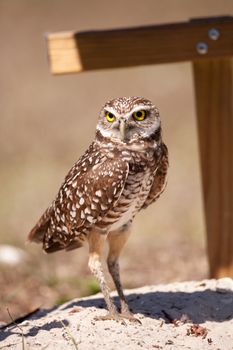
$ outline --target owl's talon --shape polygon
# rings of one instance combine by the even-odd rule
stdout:
[[[124,312],[122,313],[109,313],[106,315],[102,316],[98,316],[94,317],[94,320],[99,321],[112,320],[116,320],[114,321],[120,322],[124,325],[126,325],[125,319],[126,320],[127,320],[134,323],[142,324],[140,320],[133,315],[132,313],[128,312]]]
[[[123,316],[121,314],[117,313],[108,313],[107,315],[101,316],[95,316],[94,319],[96,321],[100,321],[113,320],[119,322],[120,322],[124,325],[126,325],[126,323]]]
[[[130,312],[122,312],[121,315],[123,318],[129,320],[131,322],[141,324],[143,323]]]

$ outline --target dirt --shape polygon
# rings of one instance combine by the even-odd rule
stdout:
[[[142,324],[126,322],[126,325],[116,321],[95,321],[93,317],[106,314],[104,301],[101,294],[80,299],[75,299],[49,310],[41,309],[18,323],[13,323],[1,329],[0,334],[0,349],[60,349],[120,349],[164,349],[168,350],[177,349],[195,349],[233,350],[233,280],[228,278],[217,280],[206,280],[199,282],[195,281],[143,287],[126,291],[128,303]]]

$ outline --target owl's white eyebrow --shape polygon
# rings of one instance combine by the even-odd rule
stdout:
[[[136,106],[131,110],[129,114],[131,114],[138,111],[143,110],[150,110],[151,108],[151,106],[139,105],[137,106]]]
[[[108,108],[104,108],[104,110],[113,114],[116,116],[120,116],[119,115],[114,108],[110,107],[106,107]]]
[[[129,112],[125,114],[125,117],[132,115],[131,114],[140,110],[150,110],[151,108],[151,106],[147,105],[149,106],[142,105],[138,105],[136,106]],[[121,116],[119,115],[121,114],[117,113],[115,109],[111,107],[106,107],[108,108],[104,108],[104,110],[113,114],[117,117]]]
[[[136,106],[129,112],[124,115],[125,117],[129,117],[130,116],[135,112],[142,110],[150,110],[151,108],[151,106],[139,105],[137,106]]]

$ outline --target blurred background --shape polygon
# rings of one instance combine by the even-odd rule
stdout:
[[[68,30],[85,30],[137,26],[187,20],[196,17],[233,14],[233,0],[189,0],[146,0],[138,2],[131,0],[104,0],[100,1],[82,0],[20,0],[0,0],[0,40],[1,44],[0,67],[0,194],[0,322],[10,322],[7,307],[14,319],[41,306],[46,307],[75,297],[92,294],[98,291],[98,286],[87,269],[87,249],[83,248],[69,253],[62,252],[46,256],[38,245],[25,243],[29,231],[53,199],[68,170],[93,140],[99,110],[106,100],[119,96],[139,95],[151,99],[160,110],[164,139],[169,148],[170,162],[168,185],[160,200],[136,217],[133,233],[121,257],[123,287],[130,288],[143,285],[204,278],[208,276],[208,270],[205,246],[205,234],[195,114],[194,92],[192,80],[192,68],[190,63],[170,64],[111,70],[95,71],[64,76],[52,76],[49,71],[44,33]]]

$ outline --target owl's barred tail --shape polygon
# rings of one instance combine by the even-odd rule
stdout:
[[[53,239],[53,235],[48,241],[47,244],[45,243],[46,239],[46,236],[48,232],[48,229],[50,225],[50,218],[51,210],[49,207],[44,214],[41,217],[37,223],[30,232],[28,236],[28,241],[34,241],[32,242],[43,244],[43,250],[47,253],[52,253],[61,250],[71,251],[71,250],[79,248],[83,246],[82,242],[79,240],[72,240],[68,242],[65,244],[62,242],[57,241]]]
[[[46,233],[50,223],[49,210],[49,208],[41,217],[37,223],[30,232],[28,236],[28,240],[31,241],[38,243],[43,243],[44,239],[44,236]]]

